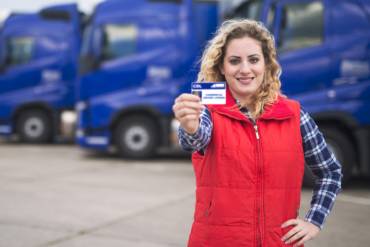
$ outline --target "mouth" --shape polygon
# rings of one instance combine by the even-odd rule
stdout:
[[[238,77],[240,78],[236,78],[241,84],[245,85],[249,84],[253,81],[255,77]]]

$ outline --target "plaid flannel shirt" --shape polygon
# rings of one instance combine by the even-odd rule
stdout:
[[[329,149],[324,139],[315,122],[305,110],[301,108],[300,115],[300,127],[303,145],[304,155],[306,164],[314,174],[315,178],[315,184],[313,190],[313,194],[311,202],[311,206],[304,219],[322,229],[326,219],[332,209],[336,196],[341,190],[341,181],[342,175],[341,170],[341,166],[333,154]],[[200,125],[196,133],[192,135],[188,134],[180,126],[178,134],[180,145],[184,150],[192,152],[204,150],[210,141],[213,125],[209,111],[206,107],[201,114]],[[241,111],[249,118],[248,111]]]

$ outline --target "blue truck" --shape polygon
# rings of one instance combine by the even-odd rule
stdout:
[[[274,35],[280,63],[283,71],[281,77],[283,93],[300,101],[303,106],[313,117],[326,138],[329,146],[340,160],[343,167],[344,181],[348,181],[353,173],[369,175],[370,161],[370,2],[365,0],[252,0],[250,1],[222,1],[220,7],[223,19],[242,17],[262,21]]]
[[[364,0],[255,0],[219,1],[219,8],[213,1],[184,1],[157,0],[123,1],[111,0],[98,5],[86,29],[82,51],[81,76],[79,88],[77,140],[82,147],[107,151],[112,145],[125,157],[142,158],[152,156],[158,148],[171,146],[171,126],[173,119],[171,108],[174,98],[182,92],[188,92],[197,72],[196,63],[207,39],[212,35],[218,23],[229,18],[248,18],[258,20],[264,23],[274,35],[283,72],[281,77],[283,93],[300,101],[305,109],[310,112],[323,132],[330,147],[342,163],[344,176],[344,180],[348,181],[352,174],[370,175],[370,106],[370,3]],[[307,170],[306,179],[311,176]]]
[[[80,77],[78,91],[79,98],[76,107],[78,113],[77,134],[77,141],[83,148],[107,151],[114,146],[122,156],[132,158],[144,158],[152,156],[159,148],[171,146],[171,127],[173,123],[172,105],[175,99],[180,93],[189,91],[191,81],[196,79],[198,62],[206,42],[216,29],[218,22],[218,13],[217,2],[213,1],[181,0],[108,0],[97,5],[86,27],[81,52]]]
[[[39,143],[53,141],[60,131],[61,115],[68,110],[74,110],[76,98],[76,83],[78,72],[78,63],[81,40],[81,29],[82,25],[81,16],[76,4],[54,5],[35,13],[20,13],[10,15],[3,24],[0,30],[0,134],[7,137],[17,134],[22,142]]]

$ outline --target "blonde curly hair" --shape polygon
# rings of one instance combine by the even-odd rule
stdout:
[[[223,22],[221,26],[217,31],[214,37],[209,41],[200,61],[201,65],[197,80],[198,82],[215,81],[225,81],[225,77],[221,73],[220,68],[223,62],[227,46],[231,40],[246,37],[252,38],[260,42],[265,62],[265,72],[263,82],[256,92],[252,97],[252,102],[248,109],[253,117],[256,118],[262,114],[266,107],[275,102],[279,95],[281,95],[281,83],[279,78],[281,73],[281,68],[277,60],[276,50],[273,36],[270,33],[262,23],[253,20],[245,19],[235,19]]]

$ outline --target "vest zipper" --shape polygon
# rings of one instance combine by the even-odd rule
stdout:
[[[252,121],[255,132],[257,143],[257,157],[258,161],[257,164],[258,175],[259,195],[262,196],[262,181],[259,180],[262,178],[262,168],[260,162],[260,151],[261,153],[260,146],[260,137],[258,129],[258,125],[257,125],[256,121]],[[258,247],[262,247],[262,242],[261,223],[261,204],[258,200],[257,205],[257,245]]]
[[[258,131],[258,127],[256,123],[257,122],[253,122],[253,125],[254,127],[257,140],[259,141],[259,137],[260,139]]]

